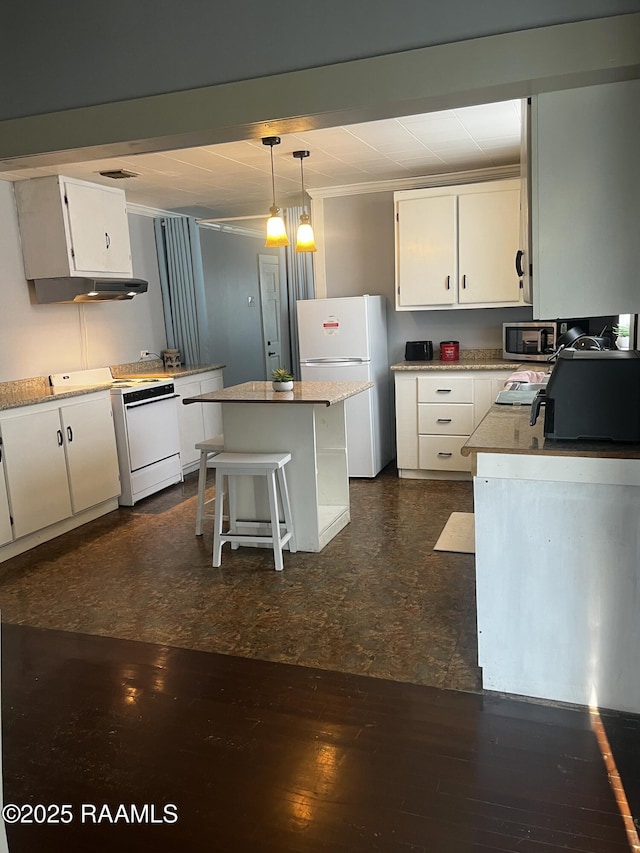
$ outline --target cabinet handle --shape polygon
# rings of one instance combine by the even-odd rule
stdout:
[[[450,290],[450,277],[451,276],[447,275],[446,280],[446,289],[449,290]]]
[[[438,452],[437,456],[438,455],[440,457],[450,457],[453,455],[452,452]]]
[[[71,426],[67,426],[67,437],[69,442],[73,442],[73,434]]]
[[[450,418],[438,418],[437,421],[437,423],[451,423],[452,419]]]
[[[451,393],[452,389],[437,389],[436,393]]]
[[[57,437],[58,445],[60,448],[63,444],[64,439],[63,438],[63,434],[62,432],[59,428],[57,431]]]
[[[268,357],[274,356],[276,354],[274,350],[274,352],[268,351],[267,356],[268,354]]]
[[[518,250],[515,257],[515,266],[516,272],[518,277],[522,278],[525,274],[522,265],[522,260],[524,256],[524,252],[522,250]]]
[[[105,234],[106,248],[108,249],[110,248],[110,244],[111,242],[109,234],[106,231]]]
[[[466,289],[466,275],[463,275],[462,278],[462,288],[465,289]]]

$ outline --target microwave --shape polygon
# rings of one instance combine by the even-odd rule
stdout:
[[[503,358],[510,360],[527,361],[545,361],[556,351],[558,338],[569,329],[576,325],[580,325],[580,320],[556,320],[552,321],[536,321],[503,323]]]

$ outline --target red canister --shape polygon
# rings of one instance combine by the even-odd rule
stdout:
[[[444,341],[440,342],[440,361],[457,362],[459,359],[459,341],[450,340],[452,341]]]

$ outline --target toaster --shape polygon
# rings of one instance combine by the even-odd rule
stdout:
[[[428,361],[433,360],[433,345],[432,341],[407,341],[405,347],[405,361]]]

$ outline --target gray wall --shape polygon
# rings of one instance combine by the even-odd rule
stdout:
[[[31,303],[23,265],[13,184],[0,180],[0,280],[2,284],[2,310],[0,314],[0,339],[2,343],[2,356],[0,360],[0,382],[65,371],[108,366],[137,361],[141,349],[159,353],[167,345],[152,218],[133,215],[129,217],[134,276],[149,280],[149,290],[130,301],[92,304],[60,304],[40,305]]]
[[[222,232],[203,227],[200,232],[207,304],[209,339],[205,346],[204,356],[207,363],[221,363],[226,365],[224,372],[224,385],[229,386],[247,381],[266,379],[264,361],[258,266],[258,254],[279,254],[279,250],[264,249],[264,238],[252,237],[230,232]],[[289,363],[288,348],[288,334],[284,334],[282,345],[284,363]],[[281,307],[286,311],[286,293],[281,293]],[[248,307],[248,297],[253,297],[254,307]],[[284,264],[281,260],[281,276]]]
[[[351,296],[367,293],[384,295],[388,301],[388,342],[390,363],[404,360],[404,345],[407,340],[432,340],[436,347],[441,340],[459,339],[462,349],[488,348],[501,348],[502,322],[532,319],[532,308],[488,309],[475,309],[432,311],[395,312],[394,259],[393,192],[381,192],[324,199],[325,264],[328,297]]]
[[[107,6],[94,0],[66,0],[58,5],[47,0],[34,0],[28,3],[5,4],[0,40],[0,79],[12,82],[0,89],[0,120],[248,79],[502,33],[640,11],[640,0],[487,0],[395,0],[367,0],[365,12],[361,3],[330,0],[305,5],[302,15],[299,0],[238,0],[234,3],[215,3],[210,0],[111,0]]]

